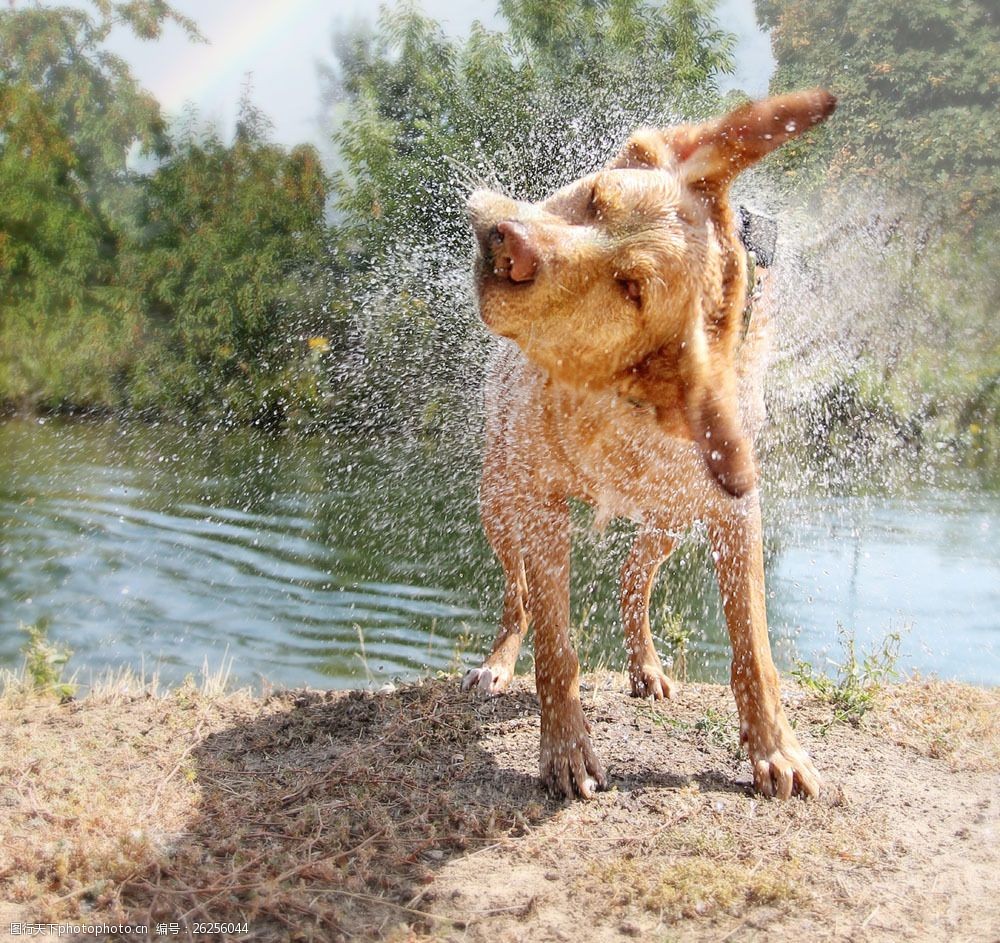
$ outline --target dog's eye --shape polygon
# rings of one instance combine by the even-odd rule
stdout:
[[[617,281],[626,297],[631,301],[637,305],[641,304],[642,299],[642,295],[640,283],[634,279],[618,278]]]

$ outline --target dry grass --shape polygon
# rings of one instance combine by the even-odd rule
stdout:
[[[592,876],[609,889],[608,908],[627,907],[634,903],[654,915],[659,923],[673,924],[686,918],[707,917],[722,911],[735,918],[760,905],[791,901],[804,896],[801,861],[779,837],[777,843],[757,846],[751,852],[723,819],[710,824],[695,816],[657,841],[653,853],[637,856],[628,852],[591,867]]]
[[[908,684],[890,687],[884,692],[878,720],[880,727],[899,744],[907,746],[926,756],[945,761],[952,770],[1000,770],[1000,689],[973,688],[966,685],[934,680],[914,680]]]
[[[177,922],[192,931],[197,921],[250,922],[250,938],[265,940],[473,940],[558,939],[586,925],[588,938],[744,939],[754,925],[838,939],[878,937],[879,922],[926,918],[927,896],[899,883],[933,878],[949,901],[977,892],[978,870],[942,880],[941,854],[954,842],[953,868],[975,864],[986,883],[1000,863],[995,853],[967,843],[994,827],[998,692],[924,683],[892,687],[860,727],[828,726],[830,707],[801,698],[790,710],[828,780],[827,796],[819,802],[766,803],[751,795],[747,764],[732,754],[732,698],[719,686],[688,685],[679,702],[654,707],[627,697],[621,676],[589,677],[584,692],[597,747],[608,760],[614,788],[589,804],[554,802],[536,782],[538,712],[529,684],[519,678],[510,696],[489,702],[457,698],[455,678],[423,682],[390,693],[287,691],[262,697],[220,691],[221,678],[156,695],[156,680],[127,675],[94,685],[87,699],[60,704],[23,691],[0,701],[0,914],[34,921]],[[993,904],[980,893],[976,914],[988,921]],[[967,818],[971,838],[953,838]],[[928,788],[938,797],[921,812]]]
[[[0,773],[12,799],[12,813],[0,830],[3,840],[0,879],[5,895],[45,922],[100,916],[109,920],[251,921],[271,934],[281,927],[328,940],[370,921],[380,927],[402,919],[420,919],[420,912],[406,905],[446,851],[473,849],[491,840],[514,823],[488,806],[470,809],[456,800],[447,782],[462,774],[462,747],[474,734],[476,718],[441,685],[411,687],[393,695],[284,692],[259,703],[245,693],[224,696],[188,684],[163,698],[113,691],[105,684],[96,689],[94,699],[75,703],[4,707],[2,721],[14,731]]]
[[[702,917],[724,910],[732,916],[739,916],[752,906],[793,899],[800,893],[795,877],[797,869],[782,865],[756,866],[718,859],[713,855],[687,857],[674,861],[637,862],[616,860],[596,872],[595,877],[614,889],[609,902],[623,906],[636,902],[666,923],[674,923],[684,918]]]
[[[67,679],[63,680],[60,672],[40,677],[38,673],[28,669],[32,647],[28,646],[26,656],[17,670],[0,669],[0,707],[15,708],[50,702],[53,698],[62,701],[84,698],[91,704],[127,703],[141,697],[160,697],[160,679],[157,671],[147,672],[144,663],[137,669],[128,665],[104,671],[82,682],[80,672],[75,672]],[[231,684],[232,659],[227,651],[217,667],[211,668],[206,656],[198,677],[189,676],[183,686],[187,688],[195,687],[205,697],[218,697],[235,692]],[[238,693],[248,693],[248,688]]]
[[[44,915],[54,920],[82,915],[92,904],[104,904],[117,896],[120,886],[151,863],[185,827],[196,808],[196,797],[171,768],[179,762],[184,750],[178,746],[198,736],[198,715],[183,706],[188,695],[183,690],[166,699],[147,698],[135,702],[125,716],[119,709],[122,699],[55,705],[40,702],[0,707],[0,721],[6,732],[0,775],[10,807],[4,823],[0,875],[8,897],[17,903],[45,902]]]

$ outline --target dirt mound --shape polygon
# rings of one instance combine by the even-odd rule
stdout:
[[[186,686],[163,697],[102,697],[64,704],[7,702],[1,706],[0,935],[12,924],[144,924],[164,938],[466,940],[738,940],[759,938],[1000,940],[1000,901],[995,893],[1000,864],[1000,691],[915,681],[889,689],[859,725],[832,723],[833,710],[792,690],[785,709],[826,780],[821,800],[778,803],[753,796],[748,762],[738,752],[734,703],[725,687],[689,684],[675,702],[656,705],[630,698],[619,675],[585,678],[585,708],[613,787],[589,803],[554,801],[537,786],[538,710],[530,681],[518,678],[510,695],[488,702],[460,697],[456,678],[428,681],[386,693],[297,691],[256,698],[244,693],[210,697]]]

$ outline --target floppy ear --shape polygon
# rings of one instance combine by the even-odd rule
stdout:
[[[744,434],[739,416],[735,373],[730,363],[713,364],[703,326],[695,320],[690,326],[679,360],[679,370],[682,383],[684,412],[692,438],[697,445],[710,472],[722,488],[733,497],[741,497],[753,489],[756,483],[756,471],[751,443]]]
[[[639,168],[678,167],[686,183],[694,185],[702,183],[725,187],[739,173],[783,144],[825,120],[836,108],[836,98],[824,89],[812,89],[748,103],[717,120],[698,125],[684,125],[668,129],[642,128],[632,135],[621,153],[609,166],[613,168]]]

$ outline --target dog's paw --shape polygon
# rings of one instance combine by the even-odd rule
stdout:
[[[463,692],[478,693],[490,697],[498,696],[505,691],[511,679],[511,672],[498,666],[492,667],[484,665],[481,667],[472,669],[467,672],[462,681],[461,688]]]
[[[786,799],[796,795],[815,798],[820,794],[821,778],[807,753],[800,745],[789,727],[782,725],[768,731],[743,733],[742,739],[747,743],[752,768],[755,788],[765,796]]]
[[[670,699],[674,698],[679,690],[679,685],[665,674],[661,666],[647,663],[629,668],[629,674],[632,697],[651,698],[655,700]]]
[[[571,799],[577,796],[584,799],[591,799],[595,792],[607,788],[607,777],[592,745],[578,702],[574,712],[580,716],[564,720],[557,724],[557,732],[542,735],[539,768],[541,781],[553,794]]]

